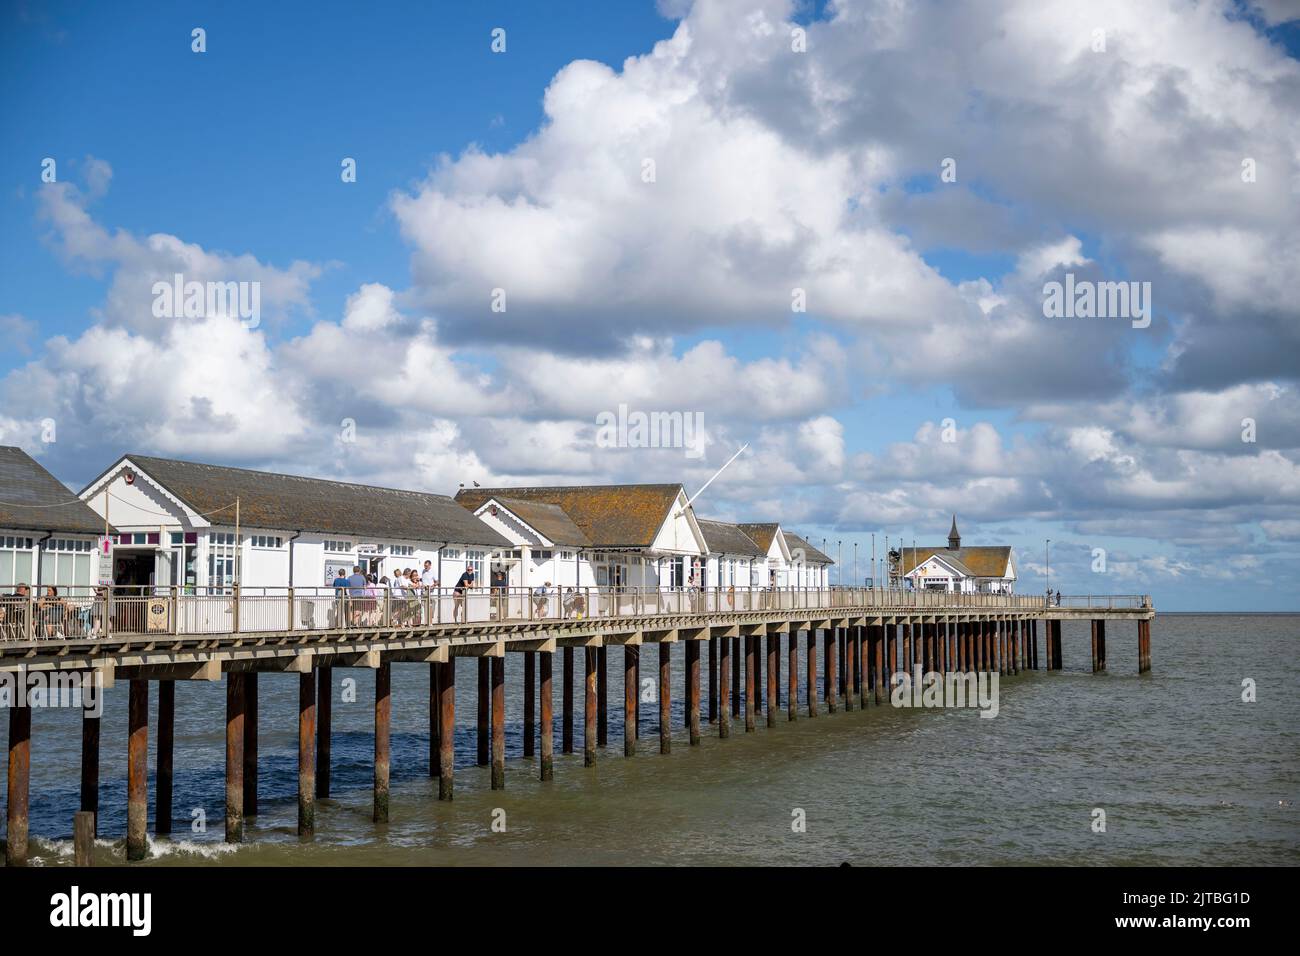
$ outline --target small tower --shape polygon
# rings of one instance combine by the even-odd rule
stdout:
[[[948,548],[953,551],[960,550],[961,544],[961,539],[957,527],[954,513],[950,530],[948,537]]]

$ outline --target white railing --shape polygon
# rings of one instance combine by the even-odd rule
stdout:
[[[668,615],[715,615],[757,611],[808,611],[810,615],[844,608],[935,609],[1043,609],[1044,596],[864,588],[641,588],[553,587],[547,590],[515,588],[284,588],[199,588],[174,586],[158,588],[64,588],[42,597],[10,595],[0,597],[0,641],[100,639],[113,635],[177,634],[184,635],[329,630],[333,631],[418,628],[446,624],[634,618]],[[1062,598],[1062,606],[1112,609],[1150,607],[1149,596],[1123,595]]]

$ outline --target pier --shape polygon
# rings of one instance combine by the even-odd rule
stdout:
[[[743,732],[754,732],[761,711],[769,728],[779,728],[782,659],[786,659],[785,720],[797,720],[799,637],[806,634],[807,718],[887,704],[892,675],[919,667],[928,672],[1015,675],[1022,671],[1063,668],[1062,621],[1090,622],[1092,672],[1105,671],[1108,622],[1136,624],[1139,674],[1151,669],[1150,623],[1156,612],[1147,596],[1066,597],[1050,606],[1041,597],[851,588],[724,589],[589,589],[582,617],[540,614],[528,590],[507,588],[464,596],[449,589],[426,589],[415,608],[397,606],[387,597],[367,614],[351,614],[348,598],[324,589],[263,589],[199,595],[174,587],[146,595],[123,589],[89,598],[84,634],[48,633],[31,599],[1,598],[0,681],[9,681],[25,705],[25,680],[38,673],[48,682],[86,676],[107,688],[124,681],[129,689],[127,860],[146,856],[150,684],[157,684],[156,835],[170,833],[175,680],[226,681],[226,841],[243,842],[245,820],[257,813],[258,680],[261,674],[296,674],[299,682],[298,834],[309,836],[315,829],[315,800],[329,796],[332,674],[338,668],[375,670],[373,819],[388,821],[392,666],[428,665],[429,775],[439,777],[439,800],[454,799],[456,658],[477,658],[476,716],[479,765],[489,766],[492,789],[508,785],[504,727],[506,663],[523,661],[526,757],[541,746],[537,768],[543,781],[554,778],[552,677],[557,652],[563,657],[562,736],[564,753],[572,752],[574,726],[581,728],[584,766],[594,766],[605,742],[608,712],[607,653],[621,647],[625,681],[624,755],[634,758],[640,736],[638,695],[643,648],[657,649],[643,661],[657,668],[659,750],[671,752],[671,659],[680,644],[686,665],[684,722],[690,745],[699,745],[705,722],[726,739],[743,707]],[[27,861],[29,776],[33,752],[30,706],[11,706],[8,715],[7,866]],[[98,811],[100,720],[85,715],[82,735],[81,811]],[[575,653],[581,649],[582,692],[575,690]],[[823,648],[822,681],[818,681],[818,634]],[[707,644],[708,666],[701,667],[702,644]],[[1039,625],[1045,634],[1040,666]]]

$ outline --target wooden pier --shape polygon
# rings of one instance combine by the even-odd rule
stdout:
[[[828,588],[795,600],[751,601],[747,610],[691,610],[572,619],[477,621],[416,626],[209,633],[126,633],[105,637],[0,641],[0,671],[91,673],[107,688],[122,680],[129,685],[126,859],[139,860],[147,856],[149,685],[158,684],[155,832],[170,833],[175,681],[226,681],[225,839],[236,844],[244,839],[246,818],[257,815],[258,680],[261,673],[298,676],[298,833],[309,837],[316,828],[316,801],[330,795],[331,701],[335,669],[364,668],[375,671],[373,820],[388,822],[392,665],[428,664],[429,775],[438,777],[439,800],[454,799],[456,659],[477,658],[477,763],[488,767],[493,790],[508,786],[505,746],[505,678],[508,661],[523,656],[525,756],[539,755],[535,767],[542,781],[554,778],[552,674],[556,652],[562,654],[562,748],[573,752],[574,697],[582,701],[583,765],[594,767],[605,743],[608,714],[606,650],[621,646],[624,672],[624,756],[635,756],[639,733],[642,648],[656,646],[658,714],[652,714],[663,755],[672,751],[671,664],[675,645],[681,645],[685,664],[683,728],[691,746],[700,744],[703,720],[724,740],[743,709],[743,728],[752,733],[764,713],[768,729],[797,719],[799,634],[806,635],[806,715],[813,718],[888,703],[891,675],[919,666],[928,671],[1012,674],[1039,669],[1038,624],[1044,623],[1046,671],[1063,668],[1062,621],[1090,622],[1092,672],[1106,671],[1107,622],[1136,623],[1139,674],[1151,670],[1150,623],[1156,612],[1145,597],[1070,599],[1061,606],[1045,606],[1041,598]],[[30,765],[33,757],[30,707],[14,706],[9,710],[6,864],[20,866],[27,862]],[[98,812],[100,720],[83,716],[81,811]],[[582,694],[576,694],[575,652],[582,650]],[[822,681],[818,680],[817,634],[822,635]],[[700,666],[703,644],[708,646],[708,666]],[[779,721],[784,683],[786,720]]]

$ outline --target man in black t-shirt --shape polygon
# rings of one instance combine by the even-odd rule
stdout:
[[[465,610],[465,595],[466,589],[474,586],[475,576],[473,568],[468,566],[458,579],[453,589],[454,601],[453,620],[459,623]]]

